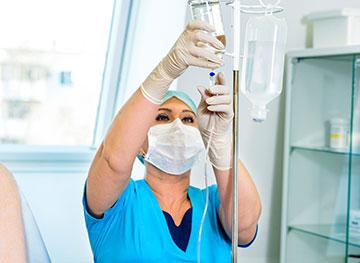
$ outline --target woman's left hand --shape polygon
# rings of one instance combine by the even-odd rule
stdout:
[[[213,133],[212,141],[210,142],[209,155],[211,163],[218,169],[223,170],[227,170],[231,168],[231,135],[230,133],[232,125],[232,120],[234,115],[233,111],[232,98],[230,91],[225,82],[225,78],[223,72],[216,75],[216,81],[215,85],[207,89],[201,85],[198,88],[202,98],[198,108],[198,115],[199,128],[206,146],[207,146],[210,138],[211,132]]]

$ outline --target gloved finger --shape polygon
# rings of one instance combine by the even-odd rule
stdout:
[[[222,65],[224,64],[224,61],[213,53],[209,51],[209,50],[205,48],[201,48],[197,47],[193,47],[189,49],[190,54],[198,58],[202,58],[215,63]]]
[[[197,85],[197,90],[198,90],[201,96],[201,102],[204,102],[202,101],[206,102],[207,99],[211,97],[207,94],[207,90],[206,87],[199,85],[198,87]]]
[[[225,75],[221,72],[217,74],[216,79],[216,84],[219,85],[226,85]]]
[[[230,95],[223,95],[219,96],[213,96],[207,99],[206,98],[206,102],[208,105],[212,105],[229,104],[230,106],[231,102],[231,98]]]
[[[192,20],[194,21],[190,21],[187,26],[187,30],[192,30],[190,31],[197,30],[203,30],[209,32],[214,32],[216,31],[215,27],[203,21],[199,20]]]
[[[202,31],[196,31],[193,35],[193,39],[194,43],[198,43],[199,42],[207,44],[209,44],[213,47],[218,50],[222,50],[226,48],[225,47],[222,43],[221,41],[220,41],[215,37],[209,34]]]
[[[205,68],[214,69],[221,67],[221,65],[220,64],[205,60],[206,59],[197,58],[193,56],[192,56],[187,59],[187,62],[189,66],[193,66]]]
[[[214,95],[225,95],[230,93],[230,91],[228,87],[223,85],[216,85],[209,87],[207,91],[211,94]]]
[[[228,104],[221,104],[219,105],[212,105],[207,107],[208,110],[212,112],[222,112],[228,114],[230,114],[232,111],[232,105]]]

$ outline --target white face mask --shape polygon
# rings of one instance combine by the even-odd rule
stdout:
[[[178,117],[176,120],[168,124],[157,125],[150,128],[148,134],[148,141],[149,145],[147,153],[145,156],[145,160],[164,172],[175,175],[180,175],[191,169],[193,165],[205,148],[201,135],[198,129],[190,126],[184,125]]]

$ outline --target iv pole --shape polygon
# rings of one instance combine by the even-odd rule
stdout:
[[[234,50],[232,55],[233,57],[233,110],[234,114],[233,125],[232,140],[233,144],[232,148],[233,160],[233,184],[232,215],[232,262],[237,263],[238,233],[238,174],[239,138],[239,97],[240,65],[240,59],[244,57],[240,53],[241,33],[240,35],[241,23],[241,12],[252,14],[262,14],[266,12],[265,10],[269,8],[275,13],[282,12],[283,8],[279,6],[281,0],[277,0],[275,4],[271,5],[265,5],[263,0],[258,0],[261,5],[241,5],[241,0],[233,0],[226,3],[233,7],[233,36]]]
[[[239,114],[239,76],[240,54],[240,39],[241,13],[240,0],[235,0],[233,4],[234,13],[233,18],[233,33],[234,49],[233,54],[234,58],[233,63],[233,110],[234,114],[232,139],[233,145],[232,152],[233,150],[233,186],[232,215],[232,262],[237,262],[238,235],[238,154],[239,136],[238,132]]]

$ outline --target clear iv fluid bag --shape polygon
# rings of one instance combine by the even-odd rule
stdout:
[[[226,47],[226,41],[221,11],[220,0],[189,0],[188,2],[193,20],[200,20],[209,23],[215,27],[215,35]]]
[[[265,16],[250,18],[247,24],[246,29],[244,56],[242,71],[242,79],[241,90],[248,99],[252,103],[251,116],[254,121],[261,122],[266,119],[268,111],[266,105],[281,94],[282,89],[282,85],[287,34],[287,25],[284,19],[277,18],[272,14],[266,14]]]

